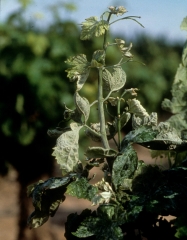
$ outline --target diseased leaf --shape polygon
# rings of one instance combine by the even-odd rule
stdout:
[[[109,23],[107,21],[103,20],[98,21],[97,19],[98,18],[94,16],[84,20],[87,20],[81,24],[81,28],[82,27],[80,39],[83,40],[88,40],[92,38],[93,37],[98,37],[104,34],[109,28]]]
[[[74,167],[76,166],[79,160],[78,153],[78,146],[79,134],[79,130],[83,127],[76,124],[71,124],[70,126],[72,130],[66,132],[61,135],[57,140],[57,142],[56,147],[53,148],[54,150],[52,154],[52,156],[55,156],[56,160],[62,170],[63,174],[65,174],[69,172],[73,172]]]
[[[67,64],[71,66],[71,67],[66,70],[67,73],[68,71],[68,75],[67,75],[71,82],[72,81],[77,81],[77,91],[79,91],[83,86],[87,79],[89,75],[90,67],[89,69],[90,64],[87,60],[86,55],[82,54],[79,54],[79,55],[72,57],[71,57],[65,61]]]
[[[78,111],[80,113],[84,115],[84,122],[85,124],[87,120],[88,120],[90,112],[90,106],[89,101],[85,98],[80,96],[78,92],[76,92],[74,96],[75,100],[75,104]]]
[[[33,203],[34,208],[35,206],[35,211],[29,216],[28,220],[28,224],[30,228],[36,228],[42,225],[48,220],[49,216],[53,217],[56,212],[58,208],[60,203],[65,200],[65,198],[64,194],[66,190],[67,185],[69,184],[71,180],[71,176],[67,176],[69,177],[59,178],[51,178],[45,181],[40,181],[37,183],[28,187],[28,193],[29,197],[32,197]]]
[[[82,177],[83,178],[80,178],[75,181],[74,181],[68,185],[66,193],[70,195],[78,198],[82,198],[87,199],[91,201],[91,200],[95,195],[98,191],[97,187],[93,186],[94,185],[89,184],[87,179]]]
[[[183,48],[182,59],[182,63],[185,68],[187,68],[187,41],[186,41]]]
[[[119,186],[120,186],[124,183],[126,179],[128,179],[132,178],[135,171],[137,167],[138,162],[138,158],[136,152],[132,147],[131,144],[128,144],[127,147],[123,148],[121,155],[117,156],[113,164],[112,175],[112,181],[114,185],[116,190],[117,190]]]
[[[155,138],[158,133],[158,130],[154,129],[148,126],[143,126],[129,132],[124,138],[122,141],[122,149],[126,147],[128,144],[129,143],[142,143],[151,141]]]
[[[88,158],[98,158],[113,157],[117,155],[117,151],[116,151],[113,149],[105,149],[101,147],[89,147],[85,154]]]
[[[44,223],[48,221],[49,217],[49,214],[45,212],[38,211],[34,211],[28,218],[27,223],[30,228],[30,229],[35,228],[37,228],[44,224]]]
[[[103,66],[105,63],[105,55],[106,55],[104,50],[98,50],[94,52],[92,57],[91,66],[91,67],[95,67],[97,68]]]
[[[148,116],[147,115],[143,116],[139,116],[141,117],[134,115],[136,114],[133,114],[132,121],[132,125],[133,129],[135,129],[142,126],[151,126],[156,127],[157,125],[157,113],[154,112],[152,113]]]
[[[181,31],[182,30],[186,30],[187,32],[187,17],[185,17],[182,22],[180,26]]]
[[[126,81],[126,74],[123,69],[119,66],[120,67],[113,67],[111,72],[106,69],[104,69],[103,74],[104,86],[105,90],[111,91],[114,92],[119,90],[125,85]]]
[[[133,55],[130,53],[130,51],[132,47],[132,43],[130,43],[129,47],[126,47],[125,45],[125,41],[121,39],[115,39],[116,42],[119,48],[123,55],[124,56],[131,59],[132,57],[133,59]]]
[[[162,103],[162,108],[165,110],[170,112],[174,114],[184,111],[185,111],[186,103],[187,102],[183,100],[187,97],[186,89],[187,87],[187,80],[186,82],[187,76],[187,69],[180,64],[176,74],[175,77],[171,92],[172,92],[172,100],[164,99],[164,101]]]
[[[112,240],[117,240],[115,239],[122,240],[123,238],[123,234],[121,228],[117,226],[116,222],[110,221],[109,219],[105,219],[97,217],[95,217],[89,216],[91,217],[87,217],[81,224],[77,231],[72,234],[80,238],[82,238],[94,235],[97,240],[102,240],[106,238],[106,236],[110,236],[108,237]]]
[[[132,113],[139,117],[146,117],[146,116],[148,117],[149,115],[145,109],[141,104],[139,100],[135,99],[129,99],[127,102],[129,107],[128,112]]]

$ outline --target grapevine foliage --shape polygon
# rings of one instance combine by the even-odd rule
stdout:
[[[28,219],[28,223],[31,228],[37,228],[46,222],[50,216],[54,216],[59,204],[65,200],[65,193],[78,198],[83,198],[98,206],[97,211],[85,210],[79,215],[75,213],[69,215],[66,224],[66,231],[65,235],[67,239],[87,238],[94,239],[134,239],[144,237],[157,240],[166,228],[167,232],[163,237],[173,239],[187,236],[186,220],[187,182],[187,139],[185,133],[187,129],[187,105],[186,101],[187,93],[187,48],[185,44],[182,61],[178,68],[172,88],[172,100],[166,99],[162,102],[162,107],[174,115],[165,122],[157,123],[157,113],[153,112],[149,114],[137,98],[137,88],[125,89],[126,75],[122,65],[134,60],[131,53],[132,45],[126,46],[124,39],[116,39],[114,43],[107,42],[107,33],[111,24],[121,20],[131,19],[138,23],[137,17],[127,16],[111,22],[111,16],[121,16],[127,12],[124,7],[110,7],[108,11],[101,15],[100,20],[96,17],[90,17],[82,23],[81,40],[87,40],[95,37],[104,36],[103,48],[94,52],[89,63],[84,53],[70,58],[65,62],[70,66],[67,70],[69,80],[76,83],[76,88],[74,96],[75,110],[65,107],[64,120],[70,120],[70,127],[60,131],[56,129],[48,131],[51,136],[59,135],[53,153],[62,171],[62,178],[52,178],[46,181],[41,181],[28,187],[28,196],[32,197],[35,210]],[[164,170],[155,165],[148,165],[139,160],[133,145],[135,143],[141,145],[153,151],[152,156],[158,156],[163,152],[167,153],[170,169]],[[91,104],[81,93],[92,69],[98,71],[98,98]],[[100,142],[103,146],[92,146],[85,150],[85,159],[79,159],[79,138],[81,130],[85,131],[85,136],[96,142]],[[106,66],[105,61],[107,49],[115,46],[122,53],[118,63],[113,66]],[[95,166],[103,166],[103,178],[94,185],[90,184],[89,170]],[[130,120],[132,124],[132,130],[122,140],[121,130]],[[96,111],[91,107],[97,103],[98,122],[90,123],[90,112]],[[171,223],[161,218],[160,216],[172,215],[176,217]],[[185,17],[180,28],[187,31],[187,22]],[[108,111],[110,106],[116,107],[116,115]],[[109,139],[115,140],[112,148],[109,143]],[[108,113],[111,118],[109,122],[106,117]]]

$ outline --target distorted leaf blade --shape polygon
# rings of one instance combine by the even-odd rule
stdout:
[[[90,106],[89,101],[85,98],[80,96],[78,92],[76,92],[74,96],[75,100],[75,104],[77,109],[80,113],[84,115],[84,122],[86,122],[88,120],[90,112]]]
[[[113,149],[105,149],[101,147],[89,147],[86,152],[87,153],[85,153],[88,158],[99,158],[112,157],[116,156],[117,153],[118,152]]]

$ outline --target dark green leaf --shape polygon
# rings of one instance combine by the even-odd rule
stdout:
[[[64,194],[67,186],[71,180],[71,176],[67,177],[61,178],[51,178],[45,181],[40,181],[33,186],[33,185],[29,186],[28,189],[28,193],[30,197],[32,197],[35,210],[30,216],[28,219],[28,225],[32,228],[36,228],[40,226],[46,222],[48,220],[49,216],[54,216],[58,208],[60,203],[65,200],[65,198]]]
[[[81,225],[73,235],[80,237],[84,235],[87,236],[95,235],[96,239],[99,240],[107,239],[116,240],[116,239],[121,240],[123,239],[123,234],[121,228],[117,226],[116,222],[114,220],[114,222],[97,217],[87,217],[81,224]]]
[[[68,185],[66,193],[72,196],[74,196],[78,198],[82,198],[87,199],[91,201],[91,200],[95,195],[98,191],[97,187],[95,187],[90,184],[89,184],[87,179],[82,177],[73,182]]]
[[[124,188],[127,188],[127,182],[126,180],[133,177],[133,175],[137,167],[138,162],[138,158],[136,152],[132,147],[131,144],[128,144],[128,146],[122,150],[121,155],[117,156],[113,164],[112,175],[112,182],[117,190],[120,185],[123,189],[123,185],[124,183]]]

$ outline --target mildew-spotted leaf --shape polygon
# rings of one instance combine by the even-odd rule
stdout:
[[[115,160],[113,164],[112,175],[112,181],[116,189],[118,189],[118,187],[123,185],[124,184],[126,179],[128,179],[132,178],[135,171],[137,169],[138,159],[136,152],[131,145],[132,144],[128,144],[125,148],[123,148],[121,153]]]
[[[105,149],[101,147],[89,147],[85,154],[87,154],[85,155],[89,158],[98,158],[113,157],[117,155],[117,152],[113,149]]]
[[[82,54],[79,54],[79,55],[72,57],[71,57],[65,61],[67,64],[71,66],[71,67],[66,70],[67,73],[68,71],[68,75],[67,75],[71,82],[72,81],[77,81],[77,90],[79,91],[83,86],[87,79],[89,74],[90,68],[89,69],[90,64],[87,60],[86,55]]]
[[[75,123],[70,125],[71,129],[70,131],[67,131],[60,136],[57,140],[57,143],[55,147],[53,148],[54,150],[52,154],[53,157],[54,155],[56,159],[58,164],[59,164],[63,174],[65,174],[73,171],[74,168],[77,164],[79,160],[78,152],[78,148],[79,132],[82,127],[83,126],[79,126]]]
[[[112,91],[112,92],[120,90],[125,84],[126,82],[126,74],[120,66],[118,67],[113,67],[111,73],[109,70],[105,69],[104,68],[103,74],[103,78],[104,86],[105,90]]]
[[[91,66],[92,67],[97,67],[95,68],[103,66],[105,63],[105,55],[106,55],[104,50],[98,50],[94,52],[92,57]]]
[[[135,99],[130,99],[127,101],[129,108],[128,112],[129,111],[131,113],[135,114],[136,116],[143,117],[147,116],[148,117],[149,115],[142,105],[141,104],[139,100]]]
[[[107,21],[103,20],[98,21],[97,19],[98,18],[94,16],[84,20],[87,20],[81,24],[81,28],[82,27],[80,39],[83,40],[88,40],[92,38],[93,37],[98,37],[104,34],[109,28],[109,23]]]
[[[78,92],[76,92],[74,96],[75,100],[76,110],[77,108],[78,112],[84,115],[84,118],[85,122],[88,120],[90,112],[90,106],[89,101],[85,98],[80,96]]]

